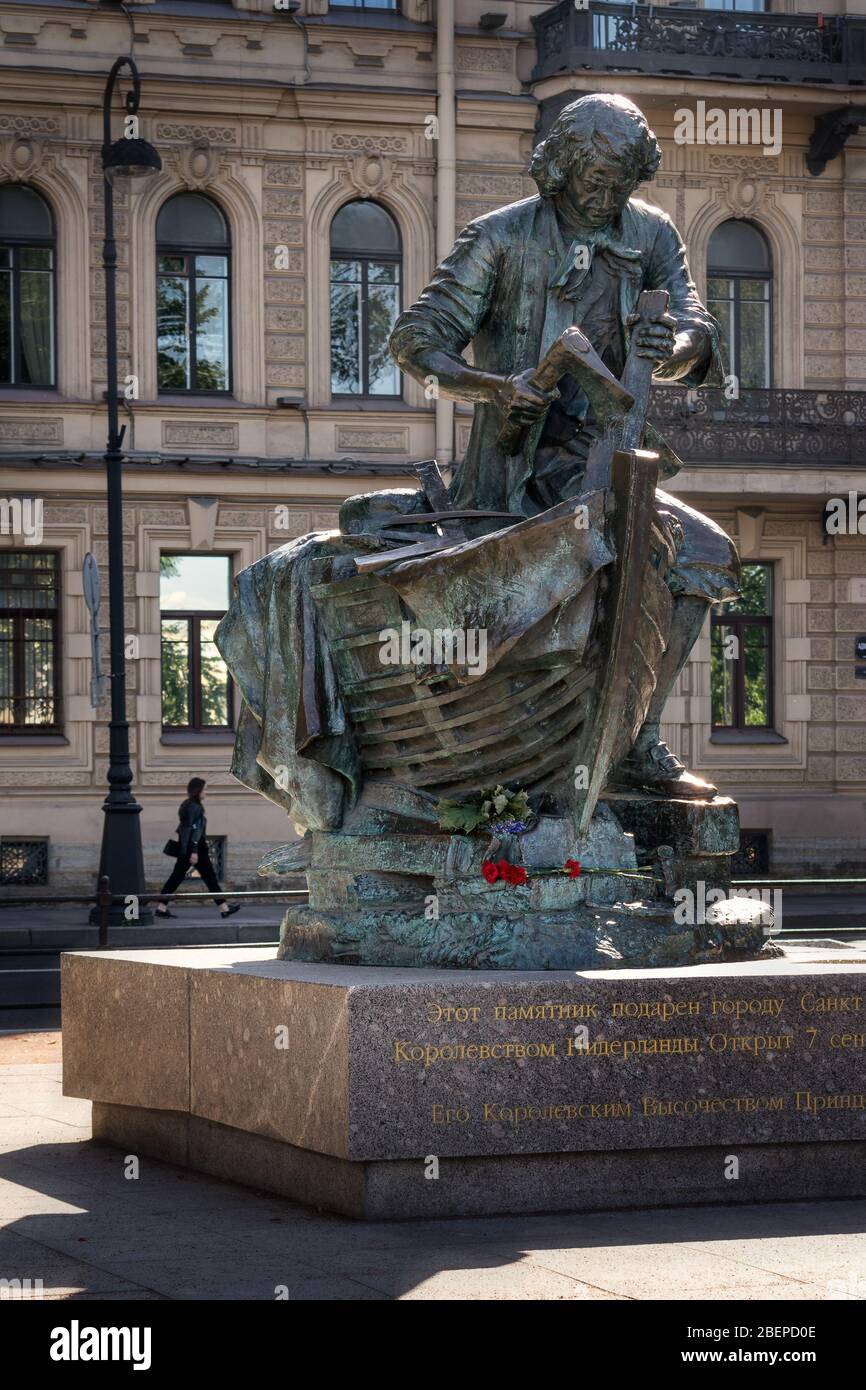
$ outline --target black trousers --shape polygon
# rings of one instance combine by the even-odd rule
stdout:
[[[196,851],[198,855],[196,869],[209,890],[215,893],[220,891],[220,885],[210,857],[206,839],[201,839],[198,844]],[[182,883],[191,864],[190,853],[178,857],[174,868],[161,890],[161,894],[173,893]],[[215,898],[216,905],[220,905],[226,901],[224,898]]]

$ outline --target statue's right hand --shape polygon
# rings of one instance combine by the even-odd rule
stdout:
[[[547,392],[540,390],[532,384],[533,368],[526,371],[503,378],[494,395],[494,402],[503,415],[511,422],[521,425],[531,425],[559,398],[560,392],[556,388]]]

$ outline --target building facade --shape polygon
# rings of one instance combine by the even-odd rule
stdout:
[[[140,133],[162,156],[158,176],[117,186],[119,375],[124,398],[124,547],[128,709],[148,883],[157,887],[168,862],[160,855],[189,775],[210,781],[209,829],[222,844],[225,876],[233,886],[253,885],[260,856],[295,833],[282,812],[231,779],[233,698],[211,640],[234,573],[296,535],[333,528],[344,496],[412,482],[412,460],[460,461],[472,418],[396,372],[384,346],[395,313],[413,300],[465,222],[536,191],[525,170],[532,147],[564,104],[589,91],[623,92],[643,109],[663,148],[662,169],[643,194],[670,214],[687,243],[694,279],[724,328],[730,375],[725,387],[697,393],[657,387],[653,417],[686,464],[669,489],[716,519],[737,541],[747,570],[743,601],[708,624],[667,708],[666,738],[685,761],[738,799],[752,865],[778,872],[845,872],[866,865],[866,518],[860,534],[857,509],[866,478],[866,0],[817,15],[786,4],[709,7],[504,3],[494,12],[477,0],[331,6],[322,0],[141,0],[121,7],[112,0],[0,0],[0,892],[90,888],[96,870],[107,762],[107,701],[91,690],[92,635],[82,570],[88,552],[100,566],[106,627],[105,389],[107,381],[101,156],[103,87],[114,59],[132,51],[142,75]],[[113,109],[114,137],[125,129],[120,97]]]

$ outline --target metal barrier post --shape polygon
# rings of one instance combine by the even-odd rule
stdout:
[[[106,875],[99,877],[97,900],[99,912],[99,949],[106,949],[109,944],[108,935],[109,931],[110,911],[112,903],[112,895],[110,889],[110,878]]]

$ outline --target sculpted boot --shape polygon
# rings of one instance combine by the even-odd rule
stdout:
[[[620,766],[615,779],[617,787],[623,785],[655,793],[665,797],[710,800],[717,794],[717,789],[713,784],[690,773],[682,762],[660,738],[658,722],[646,721],[629,755]]]
[[[660,738],[659,724],[663,708],[697,638],[706,616],[707,604],[705,600],[691,595],[682,595],[675,602],[670,643],[661,664],[657,685],[647,713],[647,717],[629,754],[620,765],[612,782],[615,786],[639,789],[672,798],[711,799],[718,793],[713,784],[690,773],[681,761]]]

